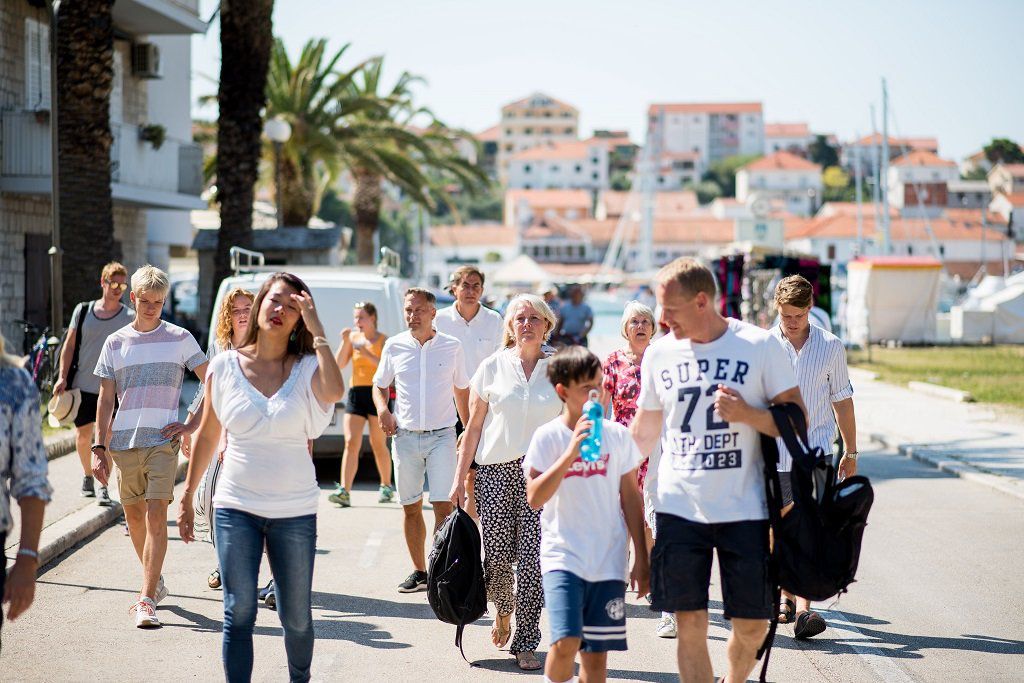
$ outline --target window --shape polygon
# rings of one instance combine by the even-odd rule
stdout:
[[[552,173],[556,173],[560,172],[560,167],[557,165],[553,165],[549,168]]]
[[[124,68],[123,53],[116,49],[116,44],[113,53],[113,61],[112,86],[110,94],[110,119],[112,123],[120,123],[123,121],[124,105],[123,87],[124,83]]]
[[[511,129],[506,129],[505,132],[506,136],[512,136],[514,133],[515,132]]]
[[[528,127],[523,129],[523,134],[528,135],[534,134],[533,133],[533,129]]]
[[[49,27],[43,23],[30,18],[25,19],[25,108],[32,111],[45,110],[50,110],[50,82]]]
[[[592,179],[596,181],[597,180],[599,179],[600,175],[598,172],[593,172],[592,175]]]
[[[939,254],[941,255],[945,255],[945,249],[944,245],[940,244],[938,248],[939,250]]]
[[[507,143],[504,148],[506,152],[510,152],[513,151],[513,144],[509,143]]]
[[[527,164],[523,166],[523,170],[524,174],[529,174],[531,171],[531,165]]]
[[[578,164],[575,167],[575,172],[578,173],[582,172],[582,166]]]
[[[545,128],[541,131],[543,135],[551,135],[552,133],[552,129],[550,128]]]
[[[907,253],[908,255],[912,255],[913,253],[913,245],[908,244],[907,247]]]
[[[836,246],[833,244],[829,244],[827,247],[827,260],[834,261],[836,257]]]
[[[569,127],[568,127],[564,129],[564,133],[567,135],[573,135],[575,132],[573,128]]]
[[[665,181],[665,180],[664,176],[658,176],[658,183],[659,185],[663,185]]]
[[[552,113],[549,111],[545,111],[544,113],[544,117],[546,118],[550,118],[552,117]]]

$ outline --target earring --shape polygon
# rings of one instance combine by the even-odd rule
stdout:
[[[289,340],[293,342],[295,341],[297,336],[296,331],[293,330],[293,331],[290,336]]]

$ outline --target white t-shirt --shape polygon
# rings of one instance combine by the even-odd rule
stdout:
[[[454,426],[458,417],[454,400],[454,388],[466,389],[471,381],[465,370],[462,345],[456,338],[436,331],[431,339],[422,345],[408,330],[387,339],[382,350],[381,360],[372,380],[377,387],[386,388],[394,382],[396,386],[396,404],[395,415],[399,428],[417,431],[434,430]]]
[[[500,348],[503,336],[503,319],[501,315],[481,305],[476,315],[468,322],[461,316],[454,304],[437,312],[433,325],[438,331],[458,339],[462,344],[467,376],[472,377],[484,360]]]
[[[548,358],[539,359],[528,381],[520,359],[513,349],[506,349],[492,355],[483,362],[472,378],[471,388],[489,405],[475,457],[478,465],[490,465],[510,462],[524,456],[534,432],[542,425],[561,414],[563,404],[547,377]]]
[[[780,343],[767,330],[730,318],[726,333],[710,343],[700,344],[668,335],[649,346],[641,365],[641,390],[637,405],[644,410],[664,410],[665,424],[662,440],[663,455],[658,465],[656,510],[703,524],[767,519],[760,434],[749,424],[724,422],[713,407],[718,383],[737,390],[749,405],[765,410],[773,397],[797,385],[791,364]]]
[[[629,431],[621,425],[606,419],[603,423],[602,451],[600,460],[588,463],[578,458],[572,465],[552,498],[545,504],[541,516],[541,573],[559,570],[568,571],[587,581],[627,580],[627,530],[621,509],[620,494],[621,478],[639,466],[641,455]],[[531,469],[541,473],[552,467],[572,441],[573,431],[558,417],[540,427],[533,436],[523,466],[527,478]]]
[[[276,394],[269,398],[258,391],[244,375],[238,363],[238,351],[229,350],[217,355],[209,364],[207,382],[213,394],[213,408],[227,434],[223,465],[213,501],[215,507],[236,509],[267,518],[282,518],[316,514],[319,494],[313,462],[308,449],[308,441],[319,437],[327,427],[333,414],[334,405],[322,406],[312,392],[311,379],[318,366],[316,357],[308,354],[295,362],[288,378]]]

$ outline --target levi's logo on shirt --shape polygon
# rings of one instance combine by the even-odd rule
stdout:
[[[574,477],[607,476],[608,464],[610,457],[610,453],[603,453],[599,460],[591,462],[585,461],[579,456],[574,461],[565,475],[565,478]]]

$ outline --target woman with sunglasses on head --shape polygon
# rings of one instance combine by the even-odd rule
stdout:
[[[341,471],[341,481],[327,499],[343,508],[351,506],[351,491],[357,470],[364,428],[368,422],[370,442],[380,479],[378,503],[389,503],[394,497],[391,474],[391,458],[372,397],[373,381],[387,336],[378,330],[378,316],[376,307],[371,302],[359,302],[354,307],[353,328],[345,328],[341,333],[341,344],[336,357],[339,367],[343,368],[351,361],[353,366],[351,381],[345,406],[344,427],[345,443]]]
[[[106,486],[96,487],[92,471],[92,453],[100,380],[93,372],[106,339],[111,334],[131,323],[135,316],[134,310],[122,303],[121,299],[128,286],[126,269],[121,263],[111,262],[103,267],[99,283],[102,293],[98,299],[79,303],[73,311],[58,362],[58,378],[53,390],[55,396],[74,389],[80,392],[79,408],[74,420],[76,435],[76,449],[84,472],[81,493],[83,497],[97,496],[100,507],[112,505]]]
[[[324,432],[344,391],[344,383],[307,285],[293,274],[278,272],[268,278],[253,301],[253,319],[239,348],[221,353],[209,363],[202,422],[196,437],[177,522],[183,542],[194,541],[194,511],[192,497],[220,441],[222,429],[228,433],[223,467],[213,500],[216,511],[214,520],[224,593],[223,658],[226,679],[231,683],[251,680],[253,664],[253,630],[256,622],[258,576],[264,545],[275,580],[277,610],[282,624],[290,681],[309,681],[314,641],[311,601],[319,490],[308,443]]]

